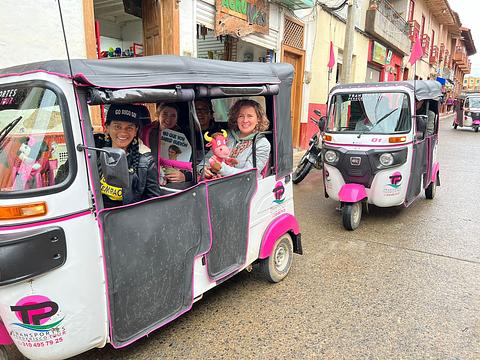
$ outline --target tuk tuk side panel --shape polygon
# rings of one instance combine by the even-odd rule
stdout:
[[[208,182],[208,194],[209,208],[212,236],[212,246],[206,257],[208,273],[212,281],[217,281],[239,270],[246,262],[246,257],[249,239],[250,209],[251,202],[257,189],[256,170],[250,170],[242,173]]]
[[[262,240],[266,230],[276,219],[285,214],[294,215],[294,211],[293,190],[292,181],[285,182],[285,178],[277,181],[274,176],[258,180],[258,188],[252,200],[252,204],[250,212],[250,222],[249,239],[247,261],[248,265],[259,258],[260,251],[262,244]]]
[[[95,218],[91,212],[80,216],[51,224],[42,225],[46,229],[54,226],[63,228],[67,245],[66,261],[63,266],[27,280],[0,287],[0,318],[18,349],[29,359],[63,359],[79,354],[92,348],[104,346],[108,338],[107,308],[104,283],[104,276],[98,229]],[[26,230],[20,229],[8,232],[21,235]]]
[[[193,302],[193,266],[196,257],[207,251],[210,246],[210,232],[208,219],[206,185],[202,184],[180,193],[150,200],[124,207],[102,210],[100,215],[104,236],[105,258],[108,277],[108,287],[110,310],[111,342],[116,347],[123,347],[170,321],[190,309]]]
[[[291,86],[293,78],[293,74],[291,66],[284,68],[284,73],[278,75],[282,81],[278,95],[274,96],[274,120],[273,118],[275,137],[274,135],[275,145],[274,151],[276,168],[276,178],[279,179],[292,173],[293,169],[292,136],[292,122],[290,114],[291,112],[290,104],[291,98]]]

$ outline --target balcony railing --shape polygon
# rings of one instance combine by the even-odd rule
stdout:
[[[421,42],[422,40],[422,47],[424,52],[424,56],[427,56],[429,52],[430,38],[427,34],[423,34],[422,37]]]
[[[409,30],[409,37],[412,43],[413,42],[414,42],[416,38],[417,34],[418,36],[420,32],[420,25],[416,20],[412,20],[408,22]]]
[[[438,59],[439,49],[437,45],[433,46],[432,51],[430,55],[429,63],[432,65],[436,65],[438,61]]]

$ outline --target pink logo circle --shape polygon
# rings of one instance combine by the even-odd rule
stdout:
[[[44,296],[40,295],[31,295],[33,296],[28,296],[21,299],[16,303],[16,306],[25,306],[38,304],[52,301],[50,299]],[[35,310],[30,310],[28,313],[29,320],[29,324],[33,324],[32,316],[38,315],[42,315],[52,310],[48,307],[39,309]],[[15,311],[15,316],[22,322],[21,312]],[[49,317],[40,319],[41,325],[47,322],[51,318]]]

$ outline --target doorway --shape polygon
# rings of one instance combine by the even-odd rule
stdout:
[[[305,51],[300,49],[289,46],[284,44],[282,47],[282,52],[281,56],[282,62],[290,63],[294,68],[294,76],[292,85],[291,102],[291,109],[292,139],[293,147],[300,147],[300,127],[303,86],[304,62]]]

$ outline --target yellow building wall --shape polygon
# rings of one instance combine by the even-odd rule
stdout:
[[[331,74],[330,83],[328,80],[328,70],[327,65],[329,60],[330,48],[330,40],[332,40],[334,46],[335,60],[338,62],[339,50],[343,50],[345,30],[346,25],[325,11],[319,11],[316,26],[316,35],[312,60],[312,79],[310,85],[310,94],[309,103],[326,104],[328,93],[331,88],[336,85],[336,79],[337,65],[334,66]],[[352,77],[354,82],[365,82],[367,68],[369,39],[365,36],[355,31],[354,40]],[[359,8],[358,12],[362,11]]]

